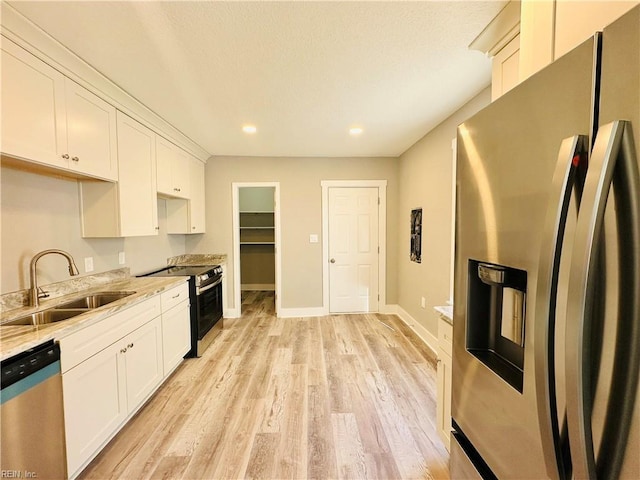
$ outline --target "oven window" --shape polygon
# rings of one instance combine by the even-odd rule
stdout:
[[[197,296],[198,314],[198,339],[202,339],[207,332],[222,318],[222,282],[216,286],[204,292]]]

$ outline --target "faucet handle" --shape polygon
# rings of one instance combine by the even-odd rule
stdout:
[[[49,298],[50,296],[49,294],[40,287],[38,287],[38,298]]]

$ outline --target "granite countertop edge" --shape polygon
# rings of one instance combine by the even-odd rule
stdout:
[[[445,319],[446,321],[452,325],[453,325],[453,306],[449,305],[444,305],[442,306],[436,306],[435,305],[434,310],[440,314],[441,318]]]
[[[121,279],[64,295],[42,303],[39,307],[23,307],[4,312],[0,316],[0,361],[51,340],[58,340],[78,331],[97,323],[106,318],[187,281],[188,277],[130,277],[125,279]],[[106,290],[111,291],[134,291],[135,293],[107,305],[94,309],[70,319],[42,326],[8,326],[1,323],[39,311],[45,310],[83,295],[89,295],[93,293]]]

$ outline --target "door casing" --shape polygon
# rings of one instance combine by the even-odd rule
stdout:
[[[332,181],[321,181],[322,193],[322,214],[323,234],[322,238],[323,248],[323,309],[328,315],[330,306],[329,295],[329,188],[336,188],[374,187],[378,189],[378,194],[380,201],[378,212],[378,242],[380,250],[378,257],[378,266],[379,278],[378,282],[379,294],[378,310],[381,312],[385,310],[386,304],[386,194],[387,180],[330,180]]]

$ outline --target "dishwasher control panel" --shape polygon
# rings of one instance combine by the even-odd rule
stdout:
[[[32,348],[1,362],[1,375],[0,380],[2,389],[6,388],[20,380],[41,369],[59,360],[60,358],[60,346],[52,340],[48,342]]]

